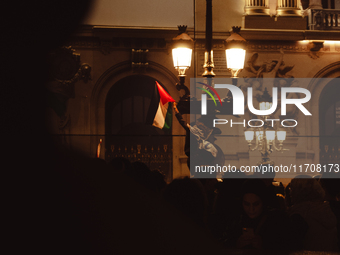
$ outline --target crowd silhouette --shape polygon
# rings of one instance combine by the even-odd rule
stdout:
[[[339,179],[326,180],[304,179],[292,182],[284,191],[286,209],[282,204],[281,196],[266,197],[273,188],[244,178],[223,180],[223,181],[183,178],[174,180],[169,184],[165,183],[161,173],[140,163],[118,158],[108,163],[102,160],[89,158],[75,152],[57,148],[48,134],[44,122],[44,87],[47,77],[46,57],[50,51],[63,45],[75,31],[91,6],[92,0],[59,0],[55,1],[16,1],[7,3],[2,24],[6,24],[2,31],[2,124],[3,160],[13,163],[3,171],[12,175],[4,180],[10,184],[4,193],[9,202],[4,206],[8,214],[5,219],[10,226],[4,230],[6,242],[12,254],[32,253],[37,254],[166,254],[226,254],[224,249],[288,249],[336,250],[334,234],[339,244],[339,227],[335,228],[339,223]],[[313,196],[296,196],[305,187],[312,191]],[[323,215],[323,221],[318,221],[318,215]],[[314,233],[318,233],[319,239],[315,240]],[[10,237],[12,242],[7,242]]]
[[[224,249],[233,251],[237,250],[280,251],[316,251],[339,252],[339,194],[340,190],[339,179],[319,178],[313,178],[309,176],[298,176],[289,183],[286,188],[282,185],[274,185],[274,176],[262,176],[268,178],[250,178],[243,174],[239,174],[239,178],[211,179],[196,179],[187,177],[177,178],[168,184],[164,182],[164,177],[159,170],[151,170],[144,163],[138,162],[131,163],[125,158],[114,158],[108,164],[108,171],[120,173],[129,177],[150,191],[158,194],[160,198],[180,212],[183,218],[197,226],[208,236],[213,238]]]

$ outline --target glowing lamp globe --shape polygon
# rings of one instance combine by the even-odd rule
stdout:
[[[180,77],[181,76],[185,76],[185,74],[186,70],[190,68],[191,64],[192,52],[193,44],[193,40],[186,32],[186,26],[178,26],[179,30],[179,34],[176,37],[172,39],[172,51],[173,63],[175,68],[178,72]]]
[[[246,52],[246,40],[239,34],[240,30],[240,27],[233,27],[233,31],[229,38],[225,41],[225,47],[226,59],[227,67],[230,71],[232,74],[232,78],[236,78],[238,74],[244,67],[245,58]]]

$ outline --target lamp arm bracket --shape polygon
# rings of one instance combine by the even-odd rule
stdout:
[[[272,144],[275,150],[278,151],[282,151],[283,148],[282,145],[279,145],[279,147],[276,146],[275,139]]]
[[[258,149],[258,146],[259,144],[256,138],[256,142],[254,147],[252,148],[251,149],[252,143],[250,142],[248,142],[248,145],[249,151],[256,151],[254,150]]]
[[[273,141],[273,146],[275,150],[280,152],[287,151],[290,149],[285,149],[283,148],[283,144],[281,143],[280,142],[279,147],[277,147],[275,141]]]
[[[258,145],[256,145],[252,148],[251,149],[251,144],[248,144],[249,151],[255,151],[258,147]]]

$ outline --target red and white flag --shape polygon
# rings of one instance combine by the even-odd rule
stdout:
[[[154,107],[155,110],[157,108],[156,112],[152,112],[148,117],[147,120],[147,124],[152,124],[152,125],[161,129],[170,129],[172,122],[172,109],[171,102],[176,102],[156,80],[155,91],[150,104],[150,108]]]

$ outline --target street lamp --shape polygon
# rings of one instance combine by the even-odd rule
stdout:
[[[190,99],[190,93],[188,89],[184,84],[185,82],[185,76],[186,70],[190,68],[192,55],[192,50],[194,42],[192,38],[186,33],[187,26],[178,26],[179,33],[176,37],[172,39],[172,51],[173,63],[175,68],[178,72],[180,83],[176,85],[178,91],[182,89],[185,91],[185,95],[181,99],[181,101]]]
[[[233,26],[231,35],[224,41],[225,47],[225,51],[227,68],[231,73],[232,84],[237,86],[238,80],[238,75],[244,67],[245,58],[247,43],[247,41],[239,34],[241,27]],[[231,107],[233,98],[230,90],[224,99],[227,104],[227,108]]]
[[[255,128],[256,131],[252,130],[247,130],[244,132],[245,138],[248,143],[249,151],[259,150],[261,154],[262,159],[260,164],[272,164],[272,161],[270,161],[269,156],[273,151],[278,151],[282,152],[289,149],[283,148],[283,143],[286,138],[286,131],[280,131],[270,127],[266,123],[260,128]],[[252,147],[254,138],[255,139],[255,143],[254,147]],[[278,146],[276,141],[276,140],[278,141]]]
[[[173,63],[175,68],[178,72],[180,77],[184,77],[185,75],[186,70],[190,68],[191,64],[192,51],[193,45],[193,40],[186,32],[186,30],[187,26],[178,26],[179,32],[179,33],[176,37],[172,39],[173,41],[173,50],[172,48]]]
[[[283,143],[286,138],[286,131],[280,130],[275,129],[273,124],[270,126],[267,121],[269,116],[266,115],[258,118],[262,125],[259,127],[249,129],[244,132],[245,138],[248,143],[249,151],[259,150],[261,154],[262,160],[258,164],[274,164],[270,160],[269,156],[274,150],[283,152],[285,150],[289,150],[283,148]],[[269,110],[272,106],[272,98],[269,94],[266,87],[262,96],[258,98],[260,110]],[[252,147],[252,143],[255,138],[255,145],[256,146]],[[276,140],[278,141],[278,146],[276,141]]]
[[[187,48],[183,47],[177,47],[172,50],[173,60],[174,65],[175,69],[177,69],[178,72],[180,77],[186,76],[185,75],[185,73],[187,69],[189,69],[191,62],[192,49]]]
[[[246,40],[239,34],[240,32],[241,27],[232,26],[233,31],[231,35],[225,41],[225,47],[226,57],[227,67],[231,73],[232,74],[232,78],[237,78],[237,77],[239,73],[244,67],[245,58],[246,50]]]

